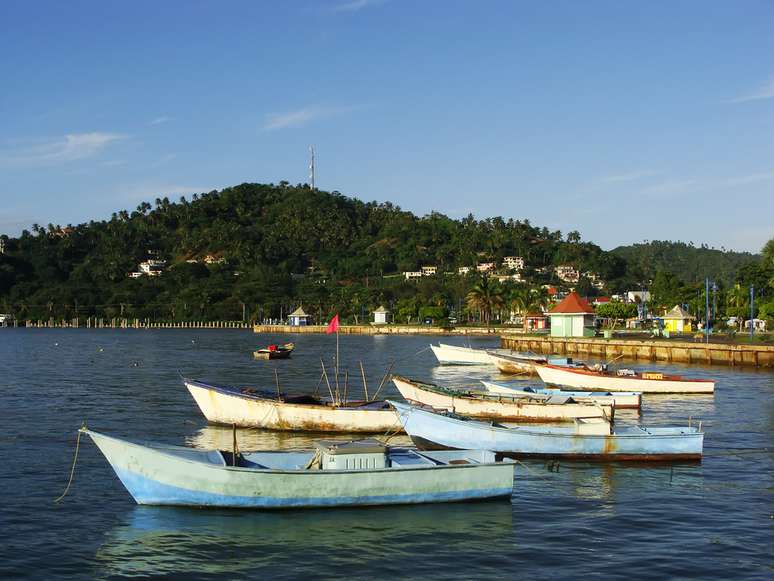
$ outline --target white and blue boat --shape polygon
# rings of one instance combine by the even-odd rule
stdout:
[[[518,457],[556,457],[593,460],[636,461],[701,460],[704,435],[700,427],[628,427],[612,430],[611,423],[599,418],[578,418],[572,427],[542,426],[517,426],[471,420],[448,413],[438,413],[407,404],[387,400],[398,412],[405,430],[417,446],[424,449],[463,449],[478,448]]]
[[[316,450],[252,452],[204,450],[150,443],[135,443],[82,428],[81,432],[90,436],[108,461],[122,483],[138,504],[267,509],[355,506],[426,503],[477,500],[512,496],[514,465],[508,461],[496,461],[494,452],[478,450],[420,452],[411,448],[390,448],[375,439],[346,442],[318,442]]]
[[[606,405],[612,405],[617,409],[641,409],[642,394],[638,392],[603,392],[581,391],[568,391],[552,388],[544,388],[528,386],[519,388],[485,381],[481,381],[489,393],[537,399],[564,398],[569,398],[579,403],[594,403]]]

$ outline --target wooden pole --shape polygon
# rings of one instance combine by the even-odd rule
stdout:
[[[323,360],[320,358],[321,365],[323,374],[330,394],[331,399],[335,406],[336,403],[327,374]]]
[[[236,466],[237,444],[236,424],[234,423],[232,426],[232,466]]]
[[[386,371],[382,379],[378,388],[373,397],[373,400],[376,400],[376,398],[381,390],[385,382],[389,375],[391,370],[394,365],[395,361],[392,361]]]
[[[346,406],[348,394],[348,369],[346,369],[345,372],[344,386],[343,393],[343,402]]]
[[[281,402],[281,396],[280,385],[278,377],[278,372],[276,368],[274,369],[277,394],[277,400]]]
[[[363,383],[363,387],[365,395],[365,400],[369,402],[369,397],[366,378],[363,365],[362,360],[359,362],[360,366]]]

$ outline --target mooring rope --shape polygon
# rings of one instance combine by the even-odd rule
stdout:
[[[79,450],[80,441],[82,433],[83,432],[79,430],[78,432],[75,449],[73,462],[71,468],[69,479],[66,487],[64,491],[58,498],[53,501],[55,503],[59,503],[67,494],[70,488],[73,481]]]

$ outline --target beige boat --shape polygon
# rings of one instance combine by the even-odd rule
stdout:
[[[469,391],[446,388],[398,376],[393,376],[393,382],[403,397],[410,402],[448,411],[472,418],[538,422],[573,421],[578,418],[601,418],[612,420],[614,415],[614,407],[610,405],[575,403],[571,398],[561,397],[542,399],[494,394],[478,391]]]
[[[287,396],[268,393],[248,388],[240,388],[213,385],[185,378],[184,383],[209,423],[235,425],[239,427],[294,431],[327,432],[380,433],[401,431],[397,413],[383,401],[357,401],[336,405],[329,401],[310,395]]]
[[[501,354],[495,354],[490,352],[490,356],[492,361],[500,372],[504,374],[514,375],[531,376],[536,375],[535,364],[542,364],[547,362],[546,358],[536,357],[526,357]]]

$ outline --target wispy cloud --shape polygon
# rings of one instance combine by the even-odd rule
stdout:
[[[772,180],[774,180],[774,172],[766,172],[762,173],[759,173],[729,178],[725,181],[725,185],[732,186],[747,185]]]
[[[352,0],[334,5],[331,9],[334,12],[356,12],[369,7],[382,4],[387,0]]]
[[[173,118],[168,116],[159,116],[150,121],[148,124],[152,126],[163,124],[169,122],[173,120]]]
[[[0,163],[16,165],[65,162],[77,161],[97,155],[112,144],[127,137],[123,135],[114,133],[92,132],[89,133],[68,134],[62,137],[40,140],[28,141],[21,145],[10,150],[0,151]]]
[[[774,98],[774,77],[758,89],[752,92],[730,100],[731,103],[740,103],[752,101],[769,99]]]
[[[691,179],[669,179],[644,188],[640,191],[643,195],[656,198],[685,194],[695,191],[701,185],[697,180]]]
[[[310,106],[292,111],[281,113],[268,114],[262,129],[266,130],[275,130],[289,128],[300,127],[319,119],[330,117],[352,111],[355,107],[332,107]]]
[[[658,172],[646,170],[647,171],[636,171],[625,173],[606,176],[600,179],[601,182],[606,183],[617,183],[638,181],[652,176],[658,175]]]

